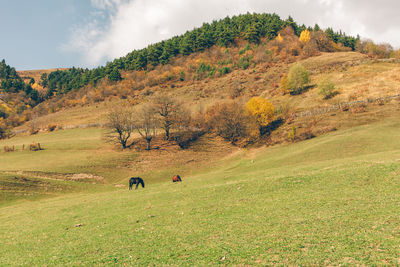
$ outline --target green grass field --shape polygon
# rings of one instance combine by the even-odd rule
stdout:
[[[218,162],[218,167],[209,167],[184,178],[183,183],[159,182],[150,183],[144,190],[129,191],[125,188],[116,188],[106,185],[82,183],[88,188],[36,201],[19,201],[0,207],[0,265],[56,266],[131,265],[172,265],[176,266],[227,265],[400,265],[400,120],[393,118],[377,123],[336,132],[300,143],[246,151]],[[95,174],[111,173],[111,165],[132,153],[115,152],[95,155],[103,146],[98,129],[78,129],[35,136],[36,143],[43,137],[48,150],[33,152],[0,153],[0,172],[22,170],[65,173],[90,171],[90,167],[102,162],[110,164],[110,168],[101,170]],[[47,153],[44,161],[21,164],[19,159],[32,157],[31,153]],[[64,152],[58,151],[69,144],[57,140],[70,140],[78,132],[81,137]],[[21,144],[27,141],[26,137],[7,141]],[[76,159],[71,156],[73,149],[82,145],[84,149],[75,152]],[[52,135],[58,136],[52,145],[50,141]],[[59,134],[64,134],[66,139],[59,139]]]

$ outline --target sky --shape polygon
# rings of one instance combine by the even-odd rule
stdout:
[[[0,59],[5,59],[8,64],[20,70],[72,67],[96,67],[132,51],[185,32],[208,22],[230,16],[247,13],[275,13],[285,20],[290,15],[300,24],[312,26],[316,23],[323,28],[331,27],[337,30],[342,30],[348,34],[370,39],[378,43],[389,43],[396,48],[400,48],[400,17],[398,13],[400,6],[400,0],[239,0],[71,0],[0,0]]]

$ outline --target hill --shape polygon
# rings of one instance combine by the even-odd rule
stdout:
[[[288,132],[291,125],[309,127],[314,120],[313,130],[316,134],[320,134],[327,130],[337,129],[345,125],[353,125],[357,120],[361,124],[375,121],[380,118],[388,116],[397,109],[397,105],[389,99],[380,101],[379,99],[400,94],[399,71],[400,65],[398,61],[376,60],[355,52],[337,52],[335,53],[324,53],[318,56],[297,61],[304,65],[310,73],[311,84],[318,84],[324,77],[329,76],[336,86],[339,94],[329,100],[325,100],[318,94],[319,88],[315,86],[302,94],[294,96],[284,93],[276,86],[281,78],[281,74],[287,72],[292,63],[278,63],[271,66],[269,62],[257,64],[255,68],[244,70],[235,70],[220,77],[189,81],[169,81],[129,93],[125,96],[118,94],[125,89],[133,80],[129,77],[129,73],[124,74],[125,80],[116,85],[111,84],[102,86],[103,92],[109,89],[116,90],[115,96],[110,94],[107,101],[93,101],[93,92],[82,92],[83,96],[73,100],[65,100],[76,104],[70,107],[65,107],[56,112],[38,117],[35,121],[35,125],[45,131],[50,123],[62,128],[100,126],[107,122],[106,114],[116,106],[133,105],[151,101],[154,95],[161,94],[167,94],[181,101],[195,113],[221,101],[233,101],[245,102],[253,96],[261,95],[269,100],[277,110],[283,112],[287,120],[282,130],[272,134],[283,140],[287,139]],[[356,101],[366,101],[358,106],[351,108],[349,112],[337,108],[323,114],[316,114],[304,117],[293,117],[293,115],[308,111],[330,109],[341,103],[348,103]],[[17,128],[17,131],[28,131],[32,123],[28,123]],[[66,102],[61,102],[43,107],[44,114],[51,108]],[[240,91],[239,96],[231,96],[236,89]],[[153,75],[152,71],[147,75]]]
[[[333,133],[297,144],[236,153],[230,157],[217,160],[217,167],[206,166],[200,169],[193,165],[195,173],[185,175],[183,184],[172,184],[167,176],[155,183],[150,183],[145,189],[131,192],[124,188],[101,192],[76,193],[40,201],[16,203],[12,206],[0,208],[0,234],[1,238],[0,261],[1,265],[63,265],[67,264],[174,265],[205,264],[264,265],[284,263],[290,265],[332,265],[349,264],[354,265],[397,264],[399,255],[398,216],[400,160],[399,125],[397,117],[380,122]],[[15,177],[30,177],[16,174]]]
[[[220,20],[129,54],[92,70],[77,68],[17,72],[3,61],[0,94],[0,240],[0,265],[282,265],[399,265],[400,244],[398,215],[400,160],[399,126],[400,108],[400,64],[398,51],[327,29],[299,25],[290,18],[283,20],[274,14],[248,14]],[[150,104],[154,124],[151,150],[147,150],[139,132],[131,133],[130,140],[136,144],[125,150],[110,140],[109,111],[129,110],[126,128],[141,127],[139,111]],[[166,141],[160,122],[162,115],[154,111],[160,96],[169,98],[178,112],[173,119],[180,124],[171,130],[172,137]],[[287,80],[294,65],[308,81],[297,91],[290,91]],[[130,176],[144,177],[145,189],[127,191],[127,181]],[[261,108],[262,125],[248,106],[254,98],[264,104]],[[333,91],[327,96],[320,93],[323,81],[328,81]],[[177,174],[183,177],[183,183],[171,183],[171,177]],[[181,146],[178,138],[187,135],[187,146]],[[28,95],[37,91],[36,101]]]

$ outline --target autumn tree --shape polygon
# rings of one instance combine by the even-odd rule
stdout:
[[[247,133],[247,125],[249,120],[245,113],[242,105],[237,102],[231,102],[229,103],[218,103],[208,108],[204,116],[206,126],[208,130],[213,132],[234,144],[239,141],[240,138],[246,137]]]
[[[156,130],[159,125],[159,121],[157,117],[157,114],[153,105],[149,104],[146,104],[134,113],[135,120],[134,125],[135,128],[143,139],[147,142],[147,146],[146,150],[151,150],[151,142],[156,135]]]
[[[261,97],[253,97],[245,105],[247,113],[253,118],[259,127],[260,131],[260,133],[262,128],[267,126],[273,121],[274,117],[274,108],[272,104],[266,99]]]
[[[309,42],[311,38],[311,35],[309,30],[306,29],[302,31],[300,35],[299,40],[301,43],[305,44]]]
[[[287,90],[292,94],[298,94],[302,92],[307,84],[310,82],[309,75],[308,71],[299,63],[295,63],[289,70],[287,77],[287,82],[288,82],[287,86]]]
[[[116,109],[110,112],[107,117],[108,121],[107,123],[107,127],[110,131],[109,135],[107,136],[109,140],[119,143],[122,147],[124,149],[128,148],[134,145],[134,141],[129,142],[130,137],[135,129],[134,118],[131,110],[124,108]]]
[[[187,117],[188,113],[183,107],[182,103],[179,102],[169,96],[163,95],[159,95],[154,98],[154,108],[156,112],[160,118],[160,126],[165,132],[165,140],[169,140],[171,131],[174,128],[180,128],[185,121],[185,117]]]

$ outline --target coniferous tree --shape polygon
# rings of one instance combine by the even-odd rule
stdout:
[[[109,80],[114,81],[118,81],[122,80],[121,74],[120,74],[119,70],[115,67],[108,76]]]

